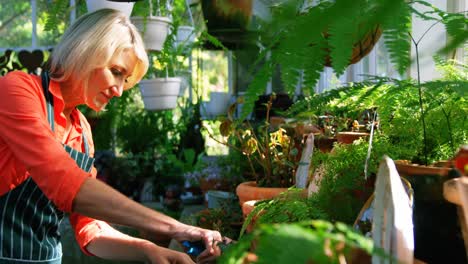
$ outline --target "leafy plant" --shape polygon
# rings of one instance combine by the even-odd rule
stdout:
[[[399,146],[393,145],[386,136],[375,135],[372,145],[372,151],[366,168],[369,143],[359,139],[352,144],[335,144],[333,152],[325,153],[319,151],[315,151],[312,159],[312,165],[314,169],[314,173],[313,184],[317,186],[318,190],[309,197],[311,206],[323,213],[323,219],[334,222],[337,221],[352,225],[362,206],[372,193],[374,188],[373,184],[379,163],[384,154],[391,156],[402,156],[402,151]]]
[[[320,211],[321,208],[314,207],[314,204],[311,204],[311,200],[304,196],[302,189],[289,188],[287,191],[272,199],[262,200],[255,203],[255,207],[247,216],[244,221],[240,234],[242,236],[247,229],[247,227],[253,225],[257,226],[262,224],[285,223],[291,223],[314,219],[325,219],[326,215]]]
[[[304,85],[309,90],[305,93],[314,94],[313,88],[318,80],[327,60],[328,55],[331,59],[331,66],[339,76],[345,69],[349,63],[353,46],[376,27],[380,27],[383,32],[383,37],[391,60],[402,75],[410,63],[409,56],[410,50],[411,16],[415,15],[425,20],[437,21],[444,24],[453,41],[447,47],[452,48],[466,40],[466,17],[462,14],[456,14],[444,12],[424,1],[384,0],[364,0],[352,1],[340,0],[336,1],[328,0],[322,0],[317,5],[304,7],[303,1],[286,1],[282,3],[277,3],[272,10],[272,19],[263,25],[257,40],[264,47],[252,69],[259,68],[247,90],[246,97],[241,116],[245,118],[251,111],[258,96],[262,94],[277,65],[281,65],[281,77],[287,91],[293,95],[299,79],[303,75]],[[416,5],[424,5],[429,11],[419,11]]]
[[[284,127],[272,128],[268,121],[255,127],[249,121],[241,122],[236,122],[233,116],[233,110],[236,106],[231,106],[227,118],[220,126],[221,135],[229,137],[228,141],[220,142],[242,153],[247,158],[251,173],[256,181],[258,186],[289,187],[295,184],[295,170],[298,164],[299,158],[299,149],[301,144],[302,136],[295,136],[295,130],[291,129],[288,132]],[[266,119],[269,120],[269,115],[274,96],[273,94],[267,104],[267,110]]]
[[[235,244],[228,247],[221,257],[220,263],[244,263],[248,262],[263,263],[344,263],[344,261],[350,261],[350,263],[361,263],[365,260],[369,261],[369,256],[374,255],[389,258],[382,249],[374,247],[372,239],[365,237],[343,223],[337,223],[333,224],[327,221],[319,220],[313,220],[296,223],[266,225],[262,225],[251,233],[244,236]],[[291,252],[296,252],[299,254],[291,254]]]
[[[290,108],[288,115],[294,116],[298,113],[306,113],[318,115],[324,110],[342,115],[356,116],[363,109],[376,109],[380,120],[378,132],[387,136],[391,143],[400,147],[400,155],[392,158],[397,159],[407,159],[419,164],[429,164],[436,161],[450,159],[461,145],[467,142],[466,128],[467,122],[466,93],[464,93],[468,86],[467,77],[467,66],[458,62],[437,59],[438,68],[442,74],[442,78],[424,82],[419,84],[414,80],[410,79],[400,80],[391,78],[370,76],[368,81],[356,83],[319,94],[312,95],[297,103]],[[422,114],[421,110],[421,97],[426,130],[421,124]],[[419,89],[421,87],[422,98]]]

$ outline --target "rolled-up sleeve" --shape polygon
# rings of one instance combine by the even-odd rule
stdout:
[[[72,213],[70,216],[70,222],[74,230],[76,240],[80,248],[85,254],[93,256],[86,248],[91,241],[97,237],[111,233],[113,229],[110,225],[103,221],[97,220],[77,214],[78,213]]]
[[[71,212],[73,200],[86,178],[92,176],[79,168],[76,163],[68,154],[56,139],[47,121],[46,114],[46,107],[41,85],[38,80],[25,73],[15,72],[0,78],[0,137],[18,160],[22,162],[33,179],[46,196],[61,210],[65,212]]]

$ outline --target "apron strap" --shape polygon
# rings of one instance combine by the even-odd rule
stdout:
[[[42,86],[44,91],[44,95],[46,100],[47,110],[47,118],[51,128],[53,132],[54,130],[54,113],[53,109],[54,109],[53,97],[48,88],[49,88],[49,84],[50,80],[49,75],[47,71],[42,71],[41,76],[42,82]]]
[[[49,90],[49,86],[50,80],[49,73],[46,71],[42,71],[41,76],[42,82],[42,86],[44,91],[44,95],[46,99],[47,111],[47,118],[51,128],[53,132],[54,130],[54,109],[53,96]],[[84,147],[85,153],[89,155],[89,147],[87,139],[83,132],[82,136]],[[80,119],[80,123],[81,125],[81,121]]]

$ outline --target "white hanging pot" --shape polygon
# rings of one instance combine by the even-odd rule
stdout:
[[[132,17],[131,19],[134,24],[140,32],[142,34],[146,49],[159,51],[162,50],[165,41],[169,32],[169,27],[172,20],[167,17],[155,16],[151,16],[146,18],[140,17]]]
[[[230,99],[230,95],[226,92],[211,92],[210,95],[210,101],[206,102],[202,102],[201,109],[202,107],[201,112],[204,117],[209,118],[214,118],[220,115],[222,115],[226,114],[228,106],[229,106]]]
[[[194,27],[190,26],[179,26],[177,30],[176,39],[176,45],[185,44],[189,44],[194,42],[196,37],[195,34]]]
[[[124,13],[129,17],[131,15],[135,2],[119,2],[104,0],[86,0],[86,1],[88,12],[93,12],[97,10],[102,9],[108,8],[118,10]]]
[[[177,105],[177,99],[179,94],[181,79],[177,77],[173,77],[171,78],[158,78],[147,80],[141,80],[139,83],[140,90],[145,107],[148,110],[157,110],[174,109]]]

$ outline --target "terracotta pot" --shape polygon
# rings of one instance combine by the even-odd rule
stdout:
[[[250,200],[252,201],[247,201],[242,205],[242,209],[243,219],[245,220],[255,207],[255,203],[259,201],[257,200]],[[255,223],[256,217],[254,218],[252,218],[250,223],[249,224],[246,228],[246,233],[250,233],[253,229],[255,225]]]
[[[251,200],[243,203],[242,207],[242,211],[244,219],[246,218],[249,213],[254,209],[256,201],[257,202],[259,201],[257,200]]]
[[[333,145],[337,140],[337,139],[333,137],[317,136],[314,139],[314,146],[317,147],[320,151],[328,153],[329,152],[333,149]]]
[[[337,141],[341,143],[347,144],[351,144],[355,141],[354,140],[360,139],[360,138],[369,136],[370,134],[366,132],[353,132],[349,131],[347,132],[338,132],[337,137]]]
[[[261,187],[257,187],[256,181],[251,181],[247,182],[244,182],[238,185],[236,189],[236,193],[239,198],[239,204],[242,206],[246,201],[257,200],[269,199],[273,198],[277,196],[282,192],[286,191],[288,189],[286,188]]]
[[[400,176],[407,176],[434,175],[447,176],[448,173],[450,169],[450,167],[445,166],[441,167],[439,166],[445,164],[444,162],[435,164],[433,165],[427,166],[416,164],[412,164],[407,161],[401,160],[396,160],[395,163],[396,168]]]

